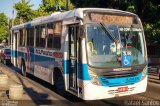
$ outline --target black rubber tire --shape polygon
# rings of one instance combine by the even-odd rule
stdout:
[[[64,79],[61,73],[60,72],[56,72],[55,75],[55,84],[56,92],[61,95],[65,95],[66,94],[64,82]]]
[[[26,77],[26,67],[24,62],[22,60],[21,67],[21,74]]]

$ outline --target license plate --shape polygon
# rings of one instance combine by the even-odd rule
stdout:
[[[117,90],[117,92],[124,92],[128,91],[128,86],[124,87],[119,87]]]

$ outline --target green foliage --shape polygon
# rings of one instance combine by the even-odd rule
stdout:
[[[59,5],[59,7],[63,10],[61,11],[65,11],[66,7],[66,0],[42,0],[42,4],[39,6],[41,7],[36,10],[32,10],[31,7],[34,6],[29,4],[30,1],[22,0],[21,1],[15,4],[14,8],[15,8],[17,12],[17,16],[15,20],[14,21],[14,25],[21,23],[23,23],[29,21],[30,21],[35,18],[51,14],[52,13],[57,11]],[[70,1],[71,0],[68,0],[68,7],[69,9],[73,9],[74,6],[73,5]]]
[[[30,8],[34,5],[30,5],[29,3],[30,1],[21,0],[21,1],[15,4],[15,8],[17,12],[17,17],[23,20],[23,22],[25,22],[29,21],[33,19],[35,14],[34,12],[35,11]]]
[[[148,44],[149,43],[153,41],[158,40],[160,43],[160,1],[156,0],[122,0],[95,0],[91,2],[90,0],[71,0],[71,1],[75,6],[76,7],[94,7],[107,8],[111,8],[118,9],[131,12],[137,14],[140,18],[144,27],[145,35],[147,39]]]
[[[3,13],[0,13],[0,25],[3,26],[1,25],[7,26],[8,24],[7,20],[7,16]]]
[[[66,0],[43,0],[43,2],[38,10],[39,11],[43,11],[43,14],[50,14],[57,11],[58,9],[58,5],[62,10],[63,11],[67,10],[66,9]],[[74,8],[73,4],[69,1],[71,0],[68,0],[68,9],[70,10]]]
[[[44,5],[40,5],[40,9],[39,7],[36,11],[35,9],[35,17],[39,17],[47,15],[47,11],[46,13]]]
[[[0,42],[6,38],[8,34],[8,26],[7,28],[8,24],[8,20],[7,16],[3,13],[0,13]]]

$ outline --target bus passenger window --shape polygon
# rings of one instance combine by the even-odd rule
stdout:
[[[47,48],[54,49],[60,49],[61,47],[61,25],[59,22],[58,24],[56,23],[52,24],[48,24],[47,27]]]
[[[45,42],[46,32],[45,25],[41,26],[36,27],[36,47],[45,47]]]
[[[52,48],[53,42],[53,38],[52,40],[53,36],[52,34],[48,34],[48,37],[47,48]]]
[[[61,47],[61,37],[59,36],[54,36],[53,39],[53,48],[58,49],[62,48]]]
[[[23,29],[19,30],[20,34],[19,42],[19,46],[25,46],[25,31],[26,30]]]
[[[32,28],[30,29],[29,42],[29,46],[34,46],[34,28]]]
[[[22,37],[23,33],[22,30],[19,30],[20,34],[19,39],[19,46],[22,46]]]
[[[47,48],[52,48],[53,42],[53,38],[52,40],[53,36],[53,24],[47,24],[47,39],[48,37],[47,44]]]
[[[28,28],[27,31],[27,46],[34,46],[34,28],[32,27],[33,28]]]

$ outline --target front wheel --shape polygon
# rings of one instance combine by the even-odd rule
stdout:
[[[26,76],[26,67],[24,62],[22,62],[21,67],[21,74],[24,76]]]

